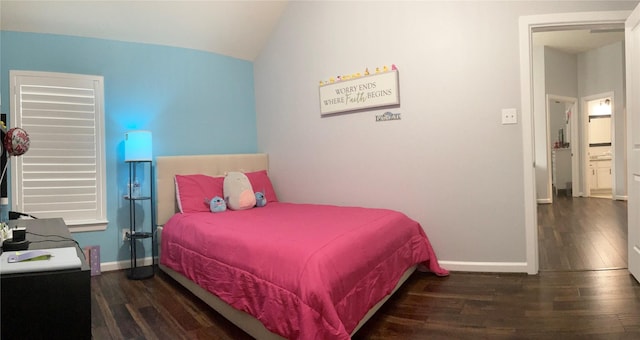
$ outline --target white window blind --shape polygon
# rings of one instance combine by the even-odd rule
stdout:
[[[10,157],[11,171],[11,196],[13,209],[41,218],[62,217],[72,231],[106,229],[106,193],[104,143],[103,86],[103,77],[82,75],[24,71],[10,71],[12,94],[10,127],[22,127],[30,135],[30,148],[23,156]]]

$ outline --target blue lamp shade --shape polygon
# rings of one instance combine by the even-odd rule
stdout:
[[[125,146],[125,162],[140,161],[152,161],[152,134],[150,131],[140,130],[130,131],[125,133],[125,138],[124,142]]]

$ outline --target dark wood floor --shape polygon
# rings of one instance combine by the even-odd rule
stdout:
[[[554,204],[542,204],[538,206],[538,221],[539,261],[541,271],[593,270],[627,268],[627,202],[601,198],[585,198],[581,197],[573,198],[560,195],[554,198]]]
[[[624,270],[603,270],[601,271],[542,272],[538,275],[510,274],[453,273],[448,277],[439,277],[426,273],[414,273],[407,282],[357,334],[353,339],[467,339],[471,338],[512,339],[556,339],[560,337],[567,339],[597,338],[602,339],[640,339],[640,285]],[[139,281],[127,280],[124,272],[107,272],[92,278],[92,326],[94,339],[228,339],[239,340],[251,338],[211,309],[169,277],[161,273],[151,279]]]
[[[353,339],[466,339],[470,338],[493,339],[640,339],[640,285],[627,273],[626,266],[626,202],[603,199],[569,198],[558,197],[553,205],[540,205],[538,213],[541,272],[537,275],[476,273],[454,273],[444,278],[425,273],[414,273],[406,283],[356,335]],[[92,278],[92,329],[94,339],[252,339],[248,335],[219,315],[168,276],[160,272],[150,280],[130,281],[122,271],[104,273]]]

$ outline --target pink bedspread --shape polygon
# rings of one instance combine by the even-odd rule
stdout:
[[[440,267],[428,239],[420,225],[403,214],[389,210],[273,202],[264,207],[241,211],[229,211],[218,213],[175,214],[165,225],[162,234],[161,263],[179,272],[231,305],[256,317],[271,331],[290,339],[349,339],[350,334],[367,311],[393,289],[404,272],[413,265],[421,263],[438,275],[448,275],[447,271]]]

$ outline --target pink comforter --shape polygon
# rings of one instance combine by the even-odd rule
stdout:
[[[256,317],[271,331],[290,339],[349,339],[350,334],[367,311],[393,289],[405,270],[421,262],[438,275],[447,275],[447,271],[439,267],[433,250],[421,226],[401,213],[389,210],[285,203],[275,202],[261,208],[215,213],[176,214],[165,224],[162,235],[161,263],[179,272],[231,305]]]

